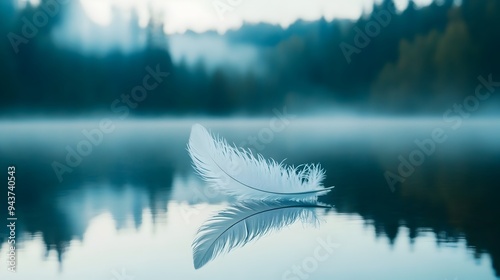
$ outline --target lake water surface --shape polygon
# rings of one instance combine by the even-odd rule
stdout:
[[[138,120],[114,123],[114,132],[103,134],[103,142],[97,144],[72,167],[67,164],[68,148],[75,151],[85,138],[81,131],[99,128],[99,120],[71,121],[0,121],[0,175],[0,180],[7,181],[7,165],[16,166],[17,273],[7,272],[8,230],[0,230],[0,279],[142,280],[169,279],[176,280],[209,279],[500,279],[500,119],[472,120],[456,128],[437,119],[294,119],[280,131],[273,130],[268,120]],[[199,269],[194,269],[191,245],[199,227],[215,213],[235,203],[234,199],[210,191],[194,172],[186,148],[191,126],[198,122],[232,143],[250,148],[266,157],[288,164],[319,163],[326,171],[325,186],[336,186],[332,191],[318,200],[334,207],[315,210],[321,222],[314,226],[297,222],[220,256]],[[7,224],[6,184],[0,193],[0,219]],[[71,170],[58,177],[53,167],[54,162],[66,165]],[[429,144],[435,129],[442,129],[441,142]],[[387,174],[400,176],[393,184],[387,181]],[[428,143],[422,150],[415,142]]]

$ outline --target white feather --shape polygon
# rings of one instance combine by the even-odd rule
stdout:
[[[195,269],[200,268],[221,254],[226,253],[237,247],[241,247],[253,240],[257,239],[274,230],[278,230],[299,220],[306,224],[317,225],[319,221],[314,208],[330,208],[330,206],[305,202],[289,201],[271,201],[265,202],[253,201],[234,205],[220,212],[205,222],[200,228],[192,245],[193,249],[193,261]]]
[[[259,153],[256,157],[248,150],[231,146],[222,138],[214,137],[201,125],[195,124],[192,128],[188,146],[188,150],[193,162],[193,166],[197,173],[214,188],[224,193],[244,199],[267,200],[289,200],[312,201],[316,200],[317,196],[327,194],[333,187],[324,188],[321,183],[324,178],[324,172],[319,165],[302,165],[298,167],[287,166],[272,160],[265,160]]]

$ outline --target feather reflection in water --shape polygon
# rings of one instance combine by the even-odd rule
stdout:
[[[306,202],[290,201],[274,201],[268,202],[260,201],[253,201],[249,202],[244,202],[228,207],[206,221],[200,228],[192,244],[194,266],[197,270],[223,253],[227,253],[237,247],[241,247],[251,241],[259,238],[267,234],[272,231],[276,231],[292,224],[299,220],[303,223],[315,226],[319,224],[319,220],[316,211],[317,208],[330,208],[331,206],[322,204]]]

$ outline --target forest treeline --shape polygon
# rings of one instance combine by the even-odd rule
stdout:
[[[0,79],[2,99],[0,109],[3,114],[23,114],[30,112],[37,114],[84,114],[113,112],[112,104],[117,101],[127,104],[124,98],[134,90],[142,94],[136,106],[129,106],[132,114],[165,114],[176,115],[209,114],[218,115],[239,114],[256,115],[269,113],[273,108],[287,106],[306,112],[320,107],[333,111],[340,106],[371,112],[420,113],[439,112],[474,92],[480,75],[500,81],[500,37],[500,0],[465,0],[456,3],[452,0],[441,0],[424,7],[417,7],[413,1],[402,11],[396,11],[392,0],[386,0],[374,5],[372,12],[363,14],[358,20],[320,20],[309,22],[299,20],[285,29],[271,24],[244,24],[240,29],[227,32],[225,37],[229,42],[250,44],[259,49],[259,70],[249,68],[243,72],[223,67],[209,71],[201,62],[195,67],[183,63],[173,64],[168,47],[155,43],[163,34],[155,33],[152,25],[142,31],[148,34],[147,46],[130,53],[115,51],[103,56],[85,54],[56,44],[51,33],[55,27],[63,22],[64,6],[39,29],[34,37],[25,42],[11,33],[21,36],[26,19],[32,19],[50,0],[42,0],[39,6],[16,10],[13,1],[7,0],[0,3],[0,33],[4,38],[0,46]],[[139,88],[148,72],[147,67],[170,73],[158,86],[144,93]],[[136,21],[131,23],[130,32],[140,32]]]

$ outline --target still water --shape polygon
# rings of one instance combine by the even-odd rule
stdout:
[[[185,280],[196,279],[500,279],[500,188],[500,121],[496,119],[473,120],[454,128],[438,119],[354,119],[294,119],[278,129],[267,120],[140,120],[113,123],[114,132],[103,133],[102,141],[83,148],[88,154],[68,164],[68,153],[87,139],[81,131],[98,129],[100,120],[70,121],[0,121],[0,164],[2,180],[7,181],[7,166],[16,166],[16,203],[17,273],[7,272],[8,230],[0,230],[0,279],[86,279]],[[210,217],[235,203],[234,199],[209,191],[193,171],[186,147],[191,126],[198,122],[232,143],[252,149],[266,157],[288,164],[319,163],[326,171],[325,186],[335,186],[334,190],[319,199],[322,203],[333,205],[332,209],[315,209],[319,222],[313,225],[299,221],[276,230],[216,258],[199,269],[194,269],[192,243],[200,226]],[[7,189],[0,192],[0,220],[7,224]],[[54,162],[66,166],[59,179],[54,169]],[[430,142],[437,128],[441,131],[439,142]]]

